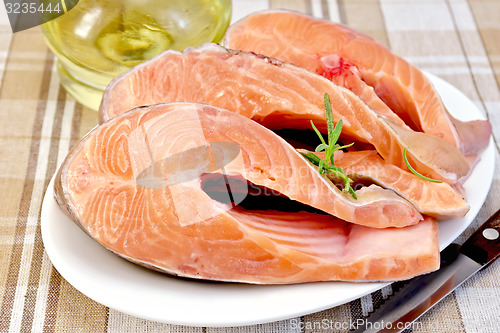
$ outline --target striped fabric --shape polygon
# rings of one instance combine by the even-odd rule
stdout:
[[[361,318],[377,308],[393,291],[391,286],[341,306],[301,317],[267,324],[235,328],[193,328],[157,323],[129,316],[94,302],[68,284],[53,267],[44,250],[40,230],[40,212],[43,195],[56,168],[70,149],[97,121],[96,113],[83,107],[66,94],[59,84],[54,58],[44,43],[38,27],[12,35],[3,6],[0,10],[0,290],[0,332],[200,332],[347,332],[349,328],[336,323],[346,323]],[[233,0],[233,22],[253,11],[270,8],[288,8],[347,24],[374,37],[422,69],[435,74],[450,82],[470,97],[493,124],[498,161],[500,125],[500,1],[492,0]],[[424,316],[412,332],[500,332],[498,313],[500,306],[500,263],[496,262],[478,274]],[[486,218],[498,209],[500,194],[500,170],[497,163],[494,182],[488,197],[477,218],[458,240],[463,241]]]

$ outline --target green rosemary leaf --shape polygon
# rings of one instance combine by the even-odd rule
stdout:
[[[353,142],[350,144],[345,145],[341,146],[338,146],[337,144],[336,150],[339,150],[344,149],[350,147],[355,143]]]
[[[320,161],[318,166],[319,172],[320,174],[324,174],[324,170],[325,172],[324,167],[325,161],[324,159],[320,159]]]
[[[309,153],[305,154],[306,153],[301,153],[301,155],[305,157],[309,162],[317,166],[319,165],[320,159],[317,155],[313,153]]]
[[[317,129],[312,120],[311,121],[311,125],[313,129],[316,133],[320,139],[323,144],[326,144],[326,142],[325,142],[323,137],[319,130]]]
[[[329,135],[329,144],[338,146],[337,145],[336,143],[340,136],[343,124],[343,122],[341,118],[335,126],[333,131],[331,135]]]
[[[307,160],[313,164],[318,166],[318,172],[322,175],[326,173],[330,174],[344,181],[344,191],[349,192],[355,200],[357,197],[351,185],[352,181],[341,168],[334,165],[334,152],[337,150],[346,148],[351,146],[355,143],[341,146],[336,143],[340,136],[343,123],[341,118],[336,125],[333,121],[333,115],[330,100],[328,94],[324,94],[324,102],[328,133],[328,145],[325,141],[322,135],[311,120],[311,126],[322,142],[315,149],[316,152],[325,151],[325,158],[320,158],[316,155],[314,153],[302,154]]]
[[[329,143],[330,145],[335,144],[336,140],[333,140],[333,138],[335,130],[333,119],[333,115],[330,101],[329,96],[326,92],[324,98],[324,103],[326,115],[326,119],[328,132],[328,137]]]
[[[442,183],[442,181],[429,178],[417,172],[409,163],[407,157],[407,148],[405,147],[403,151],[403,154],[404,160],[409,170],[414,174],[420,178],[428,181],[438,183]]]
[[[357,197],[353,188],[351,187],[350,186],[348,190],[349,192],[353,197],[353,198],[357,200]]]
[[[315,150],[315,152],[319,152],[324,150],[328,148],[329,146],[327,144],[323,143],[319,145],[318,145]]]
[[[346,173],[339,167],[332,165],[333,166],[329,166],[328,169],[330,173],[340,173],[342,175],[346,175]]]

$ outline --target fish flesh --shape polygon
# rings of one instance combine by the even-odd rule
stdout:
[[[395,121],[399,122],[382,104],[386,104],[399,118],[404,120],[412,129],[435,135],[444,139],[459,149],[466,155],[478,154],[488,146],[492,130],[491,125],[488,121],[480,120],[462,122],[450,115],[430,81],[420,70],[392,52],[372,38],[344,25],[312,17],[305,14],[282,10],[270,10],[254,13],[231,25],[226,33],[224,44],[228,48],[258,53],[300,66],[323,76],[350,89],[357,94],[373,109]]]
[[[273,132],[253,121],[236,113],[202,104],[173,103],[138,108],[122,114],[96,127],[74,147],[61,166],[55,180],[55,196],[59,205],[84,231],[109,250],[126,259],[149,268],[184,277],[265,284],[273,284],[339,280],[354,281],[389,281],[409,278],[437,269],[440,264],[436,221],[430,217],[423,219],[413,206],[390,191],[373,186],[358,190],[358,201],[337,189],[291,146]],[[247,181],[324,211],[320,213],[301,211],[252,210],[214,199],[203,190],[203,177],[208,174],[218,174],[235,182]],[[413,225],[401,228],[374,228],[344,221],[382,223],[398,221]],[[145,180],[164,179],[160,186],[153,186]],[[207,159],[213,170],[207,170]]]
[[[236,112],[274,130],[284,128],[311,129],[311,119],[322,133],[327,133],[323,96],[328,93],[333,109],[333,119],[336,124],[341,118],[343,122],[342,135],[344,139],[370,143],[386,161],[406,170],[406,165],[403,159],[403,149],[407,147],[408,159],[418,172],[432,178],[454,183],[468,174],[470,167],[464,156],[454,147],[444,140],[428,134],[416,132],[378,114],[371,109],[353,92],[305,69],[267,57],[244,52],[229,50],[215,44],[206,44],[198,48],[189,48],[182,53],[175,51],[167,51],[119,76],[112,81],[105,91],[99,111],[99,116],[101,123],[137,106],[176,102],[191,102],[204,103]]]
[[[112,191],[115,186],[114,173],[128,178],[118,186],[140,185],[143,189],[155,189],[146,182],[145,171],[167,158],[178,162],[159,164],[158,172],[149,172],[153,179],[169,179],[162,185],[171,189],[199,178],[201,174],[207,173],[207,164],[214,164],[214,153],[185,155],[181,152],[207,147],[207,143],[223,142],[236,144],[241,151],[236,159],[223,167],[226,174],[269,189],[287,197],[338,217],[349,222],[376,227],[400,227],[415,224],[423,218],[411,204],[392,192],[373,185],[358,191],[356,199],[334,186],[324,177],[289,144],[270,130],[238,114],[201,104],[175,103],[168,105],[157,105],[143,108],[108,125],[104,124],[93,132],[81,144],[82,148],[74,153],[89,155],[81,159],[69,156],[62,169],[69,168],[64,175],[80,168],[86,177],[69,177],[67,183],[79,189],[82,182],[86,183],[98,175],[106,192]],[[134,129],[128,128],[137,117],[142,122]],[[198,177],[185,177],[193,174],[193,170],[198,170]],[[144,127],[143,123],[154,127],[154,131]],[[170,148],[166,144],[169,140],[176,145]],[[170,170],[169,177],[165,177],[165,168]],[[142,120],[157,115],[152,121]],[[115,157],[106,155],[116,151]],[[223,152],[220,156],[232,154]],[[120,140],[113,140],[115,135]],[[151,150],[162,148],[157,152]],[[97,175],[87,175],[91,172]]]
[[[375,150],[367,150],[363,151],[353,151],[349,152],[335,151],[334,160],[335,165],[343,170],[354,182],[353,188],[356,188],[358,184],[362,186],[366,186],[370,184],[376,184],[384,188],[393,190],[414,205],[420,213],[439,219],[458,217],[464,217],[469,210],[470,206],[462,195],[450,185],[446,183],[437,183],[424,180],[413,174],[388,163],[381,158]],[[329,174],[333,183],[340,182],[336,178]],[[314,153],[324,159],[324,152]],[[312,152],[304,150],[298,150],[306,154]]]

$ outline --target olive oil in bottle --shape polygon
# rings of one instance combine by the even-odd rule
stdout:
[[[195,47],[207,42],[220,42],[230,21],[232,9],[231,0],[80,0],[76,6],[65,14],[41,26],[47,43],[58,59],[58,70],[62,85],[77,101],[90,108],[97,110],[104,90],[109,82],[117,75],[146,60],[150,59],[164,50],[173,49],[181,51],[190,46]]]

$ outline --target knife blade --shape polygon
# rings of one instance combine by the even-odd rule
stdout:
[[[498,210],[465,241],[463,245],[451,244],[441,252],[441,268],[434,272],[411,279],[376,311],[362,320],[357,321],[357,327],[350,331],[355,333],[394,332],[401,332],[441,300],[473,275],[496,260],[500,253],[500,210]]]

